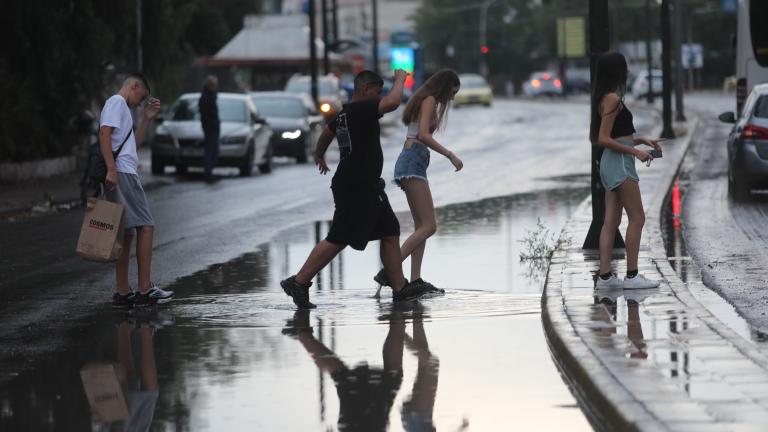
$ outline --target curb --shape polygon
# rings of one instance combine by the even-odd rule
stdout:
[[[567,314],[562,291],[562,277],[566,264],[567,251],[561,246],[567,243],[566,229],[564,227],[559,240],[560,245],[554,252],[547,272],[542,299],[542,322],[553,359],[579,402],[592,426],[597,430],[613,431],[668,430],[667,426],[625,388],[618,379],[609,373],[599,375],[590,373],[584,365],[600,363],[597,356],[576,332]],[[646,236],[649,240],[651,257],[659,271],[669,283],[675,296],[687,305],[706,310],[688,290],[686,284],[680,280],[667,258],[661,230],[661,215],[665,200],[684,161],[700,119],[696,115],[689,123],[688,132],[681,143],[684,147],[679,161],[666,173],[663,182],[664,194],[656,193],[653,200],[647,205]],[[709,325],[718,327],[719,333],[728,338],[739,338],[735,344],[745,349],[747,343],[731,330],[723,325],[707,311]],[[591,197],[587,197],[576,210],[565,226],[571,225],[586,206],[591,206]],[[753,347],[751,359],[757,354]]]

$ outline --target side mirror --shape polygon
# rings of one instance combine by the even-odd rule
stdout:
[[[735,113],[728,111],[730,112],[726,112],[719,114],[718,118],[721,122],[728,123],[736,123]]]

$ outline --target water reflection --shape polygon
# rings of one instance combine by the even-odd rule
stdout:
[[[297,340],[313,360],[321,374],[329,374],[335,386],[339,402],[338,431],[387,431],[391,409],[403,381],[403,358],[405,346],[417,360],[416,375],[410,395],[402,404],[400,409],[403,429],[407,431],[436,431],[432,418],[437,390],[439,370],[439,359],[430,351],[424,327],[424,310],[420,302],[394,305],[380,320],[387,322],[388,330],[381,349],[381,367],[372,367],[366,360],[351,367],[321,341],[316,338],[310,322],[310,310],[297,310],[291,319],[287,321],[282,333]],[[412,336],[406,332],[408,320],[412,325]],[[322,335],[323,322],[317,319],[318,329]],[[324,410],[321,410],[321,421],[324,420]]]

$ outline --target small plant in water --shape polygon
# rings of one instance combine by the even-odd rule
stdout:
[[[555,238],[555,234],[543,224],[540,218],[538,218],[535,231],[526,229],[527,233],[525,237],[518,241],[524,245],[520,253],[520,261],[533,260],[548,260],[551,256],[558,244]]]

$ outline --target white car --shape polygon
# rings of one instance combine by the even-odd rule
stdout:
[[[530,77],[523,85],[523,93],[527,96],[539,96],[543,95],[556,96],[560,96],[564,95],[562,81],[554,73],[543,71],[541,72],[533,72]]]
[[[647,96],[649,87],[648,72],[647,69],[640,70],[632,84],[631,93],[636,100]],[[661,96],[663,83],[663,75],[661,70],[657,69],[652,69],[652,96]]]
[[[239,168],[240,176],[250,176],[254,161],[262,172],[270,172],[272,152],[271,143],[272,130],[260,114],[249,96],[235,93],[218,93],[217,101],[220,123],[219,155],[216,166],[233,166]],[[203,166],[204,153],[203,140],[203,133],[198,107],[199,93],[188,93],[181,96],[163,116],[152,140],[152,157],[151,168],[153,174],[163,174],[165,165],[175,165],[177,173],[184,174],[189,166]]]

